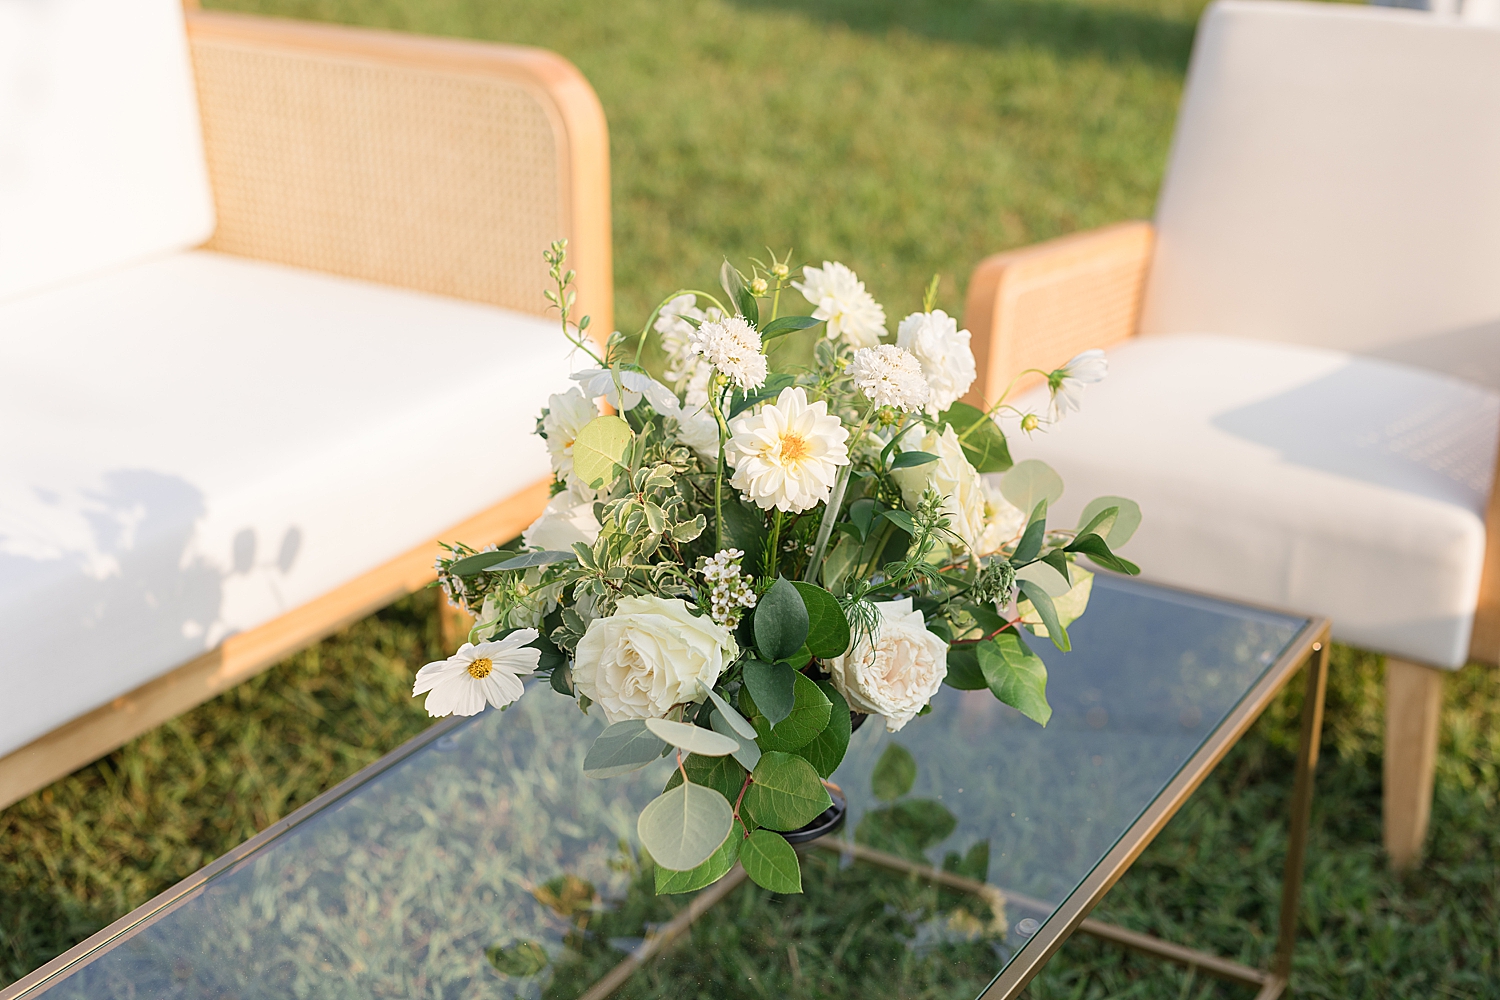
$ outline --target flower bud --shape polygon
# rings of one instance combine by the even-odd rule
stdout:
[[[1039,425],[1039,418],[1033,413],[1028,413],[1021,419],[1021,429],[1028,433],[1035,431]]]
[[[771,267],[771,272],[776,278],[784,280],[789,276],[789,268],[786,263],[778,262]]]
[[[758,297],[766,295],[768,291],[768,284],[764,278],[757,276],[751,281],[749,286],[752,294]]]

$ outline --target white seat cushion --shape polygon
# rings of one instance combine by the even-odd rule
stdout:
[[[214,230],[214,216],[180,0],[36,0],[0,3],[0,301],[93,273],[202,244]]]
[[[1141,566],[1146,578],[1219,596],[1332,617],[1335,638],[1448,669],[1464,664],[1481,573],[1485,534],[1483,521],[1500,433],[1500,396],[1489,389],[1407,366],[1315,348],[1223,337],[1185,335],[1137,339],[1109,352],[1109,377],[1084,393],[1083,409],[1031,438],[1011,433],[1015,458],[1041,458],[1062,474],[1068,490],[1056,509],[1059,522],[1071,527],[1085,502],[1100,494],[1121,495],[1140,502],[1144,521],[1123,553]],[[1022,409],[1045,410],[1044,386],[1019,400]]]
[[[555,323],[509,311],[205,252],[189,252],[0,305],[0,690],[0,755],[211,648],[229,634],[262,624],[373,568],[548,474],[544,443],[530,432],[548,395],[568,385],[567,347]]]

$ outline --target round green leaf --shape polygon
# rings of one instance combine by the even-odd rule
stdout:
[[[572,456],[574,473],[592,488],[597,488],[613,481],[621,470],[624,455],[634,436],[629,424],[619,416],[606,415],[595,418],[585,425],[574,440]]]
[[[763,829],[752,832],[740,848],[740,860],[748,877],[759,886],[773,892],[789,894],[802,892],[799,862],[794,848],[779,834]]]
[[[978,659],[989,687],[997,699],[1044,726],[1049,721],[1052,710],[1046,699],[1047,672],[1044,662],[1024,644],[1019,635],[1012,631],[1006,631],[978,646]]]
[[[734,753],[738,746],[738,741],[707,729],[686,723],[654,718],[645,720],[645,728],[664,742],[691,753],[707,756],[724,756]]]
[[[756,705],[748,689],[742,689],[742,702],[747,702],[748,713],[758,735],[757,741],[764,750],[794,751],[810,743],[828,724],[832,708],[829,700],[814,682],[801,673],[793,673],[794,704],[790,714],[774,727]]]
[[[1013,504],[1025,512],[1032,512],[1040,501],[1046,500],[1049,507],[1056,503],[1064,491],[1063,479],[1049,466],[1040,460],[1028,459],[1017,464],[1001,477],[1000,486],[1002,494]]]
[[[813,766],[802,758],[789,753],[769,751],[764,754],[752,773],[752,782],[743,800],[742,809],[749,812],[756,824],[773,830],[790,831],[804,826],[832,805],[832,800]]]
[[[583,765],[583,773],[590,778],[606,778],[636,770],[657,760],[667,745],[647,729],[644,720],[634,719],[621,721],[606,728],[596,739],[586,754]]]
[[[762,754],[761,749],[754,739],[741,736],[737,727],[730,722],[721,711],[715,710],[710,718],[710,723],[716,732],[736,739],[740,745],[733,755],[735,760],[748,770],[757,764]],[[737,712],[735,717],[740,718]]]
[[[727,724],[734,734],[744,739],[753,740],[756,734],[753,726],[720,695],[711,689],[707,689],[707,695],[714,705],[723,716]]]
[[[852,722],[847,702],[831,683],[823,680],[816,685],[830,701],[831,711],[828,724],[812,741],[793,752],[809,761],[822,779],[830,778],[845,756],[851,736]]]
[[[768,663],[750,657],[743,665],[742,677],[745,687],[757,708],[771,726],[778,724],[790,714],[795,704],[795,677],[797,673],[788,663]]]
[[[951,425],[962,440],[961,444],[966,457],[979,473],[1004,472],[1012,467],[1012,462],[1005,437],[998,425],[981,410],[966,403],[956,402],[939,416],[939,425],[946,424]]]
[[[1113,523],[1105,535],[1105,542],[1112,551],[1127,543],[1141,523],[1141,513],[1139,505],[1134,501],[1125,498],[1112,496],[1103,496],[1090,501],[1084,508],[1078,523],[1080,529],[1087,525],[1101,512],[1110,507],[1119,508]]]
[[[898,744],[890,743],[878,761],[872,775],[872,791],[877,798],[890,803],[910,791],[914,783],[917,772],[917,764],[910,752]]]
[[[733,808],[725,797],[712,789],[692,783],[684,783],[660,795],[645,807],[638,820],[638,834],[642,844],[657,864],[678,871],[687,871],[707,861],[722,844],[733,825]]]
[[[792,583],[803,600],[809,618],[809,630],[804,644],[812,656],[825,659],[839,656],[847,652],[851,640],[849,623],[836,598],[827,590],[809,583],[799,581]]]
[[[722,844],[707,861],[687,871],[676,871],[657,865],[655,869],[655,886],[657,894],[685,893],[698,890],[711,884],[728,873],[736,861],[743,839],[733,827]]]
[[[758,601],[754,610],[753,622],[756,645],[763,659],[772,662],[792,656],[804,644],[809,632],[809,615],[803,600],[796,587],[784,578],[779,578]]]
[[[737,801],[749,771],[730,756],[702,756],[694,754],[685,758],[683,769],[675,769],[662,791],[668,791],[682,783],[682,770],[686,770],[689,781],[717,791],[732,803]]]

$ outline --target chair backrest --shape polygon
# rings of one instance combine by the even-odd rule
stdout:
[[[9,0],[0,3],[0,300],[131,262],[200,244],[212,234],[214,220],[180,0]]]
[[[1482,338],[1500,344],[1500,30],[1413,11],[1340,4],[1221,0],[1209,7],[1199,26],[1169,166],[1157,210],[1158,236],[1141,323],[1141,333],[1206,332],[1301,343],[1389,356],[1411,342]]]

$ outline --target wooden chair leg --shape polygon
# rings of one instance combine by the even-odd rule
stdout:
[[[1402,871],[1419,862],[1430,816],[1438,738],[1444,671],[1394,658],[1386,658],[1386,723],[1384,769],[1384,844],[1393,866]]]

